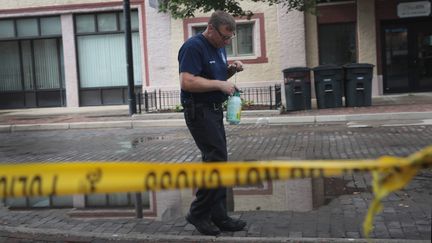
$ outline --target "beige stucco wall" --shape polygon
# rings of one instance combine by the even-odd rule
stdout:
[[[376,29],[375,22],[376,24],[375,15],[375,0],[364,0],[360,1],[357,1],[357,36],[358,40],[357,44],[358,48],[358,63],[369,63],[375,65],[374,72],[374,76],[372,84],[372,95],[374,96],[383,94],[382,89],[381,79],[377,77],[377,66]]]
[[[65,81],[66,101],[67,107],[78,107],[79,103],[78,70],[76,59],[77,58],[76,51],[75,38],[73,28],[74,30],[73,15],[71,14],[65,14],[61,16],[62,39],[63,45],[63,49],[65,72]]]
[[[305,16],[305,20],[306,52],[306,59],[307,67],[312,68],[313,68],[319,65],[319,60],[318,39],[318,35],[317,16],[306,12]],[[315,91],[314,82],[311,82],[311,96],[315,98]],[[311,78],[313,81],[313,73],[311,70]]]
[[[277,11],[278,18],[276,23],[278,27],[280,52],[279,51],[280,61],[281,61],[280,66],[281,70],[286,68],[295,67],[303,67],[306,65],[305,44],[305,35],[304,14],[303,12],[295,11],[291,11],[287,12],[286,8],[280,5],[279,5]]]
[[[169,64],[174,57],[172,56],[172,52],[170,48],[171,28],[170,29],[171,17],[169,14],[159,13],[158,10],[150,6],[148,1],[146,1],[146,33],[147,39],[149,83],[150,87],[145,88],[150,90],[154,87],[171,90],[178,89],[176,85],[173,86],[173,80],[177,80],[177,76],[172,76],[171,70],[175,68]]]
[[[282,78],[279,59],[280,50],[279,45],[280,41],[277,26],[277,10],[275,6],[268,6],[268,4],[263,3],[241,2],[241,6],[256,13],[264,13],[264,26],[266,42],[266,47],[268,63],[244,64],[245,70],[237,75],[237,84],[241,87],[264,85],[269,85],[281,82]],[[173,86],[179,86],[178,81],[178,66],[177,57],[178,51],[184,41],[183,24],[183,20],[173,19],[171,22],[171,59],[169,65],[170,67],[174,67],[167,71],[171,74],[168,76],[173,77]],[[209,17],[212,13],[198,13],[195,17]],[[234,82],[235,78],[234,77],[230,80]]]
[[[311,68],[315,67],[319,65],[318,43],[318,34],[317,19],[316,15],[315,15],[309,13],[305,14],[305,19],[306,51],[306,58],[307,66]]]

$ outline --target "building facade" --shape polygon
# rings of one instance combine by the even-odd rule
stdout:
[[[312,16],[306,16],[308,41],[308,66],[314,66],[320,64],[342,64],[350,62],[370,63],[375,65],[372,91],[374,95],[380,95],[392,93],[424,92],[432,90],[432,77],[431,73],[432,67],[432,30],[431,1],[372,0],[363,0],[359,1],[331,1],[318,6],[318,17]]]
[[[242,60],[246,65],[246,70],[238,75],[235,80],[240,87],[263,86],[283,82],[281,70],[288,67],[301,66],[314,67],[325,64],[368,63],[375,65],[372,95],[428,91],[432,90],[431,71],[431,1],[367,0],[358,1],[320,0],[316,15],[285,11],[283,7],[242,1],[242,6],[253,11],[255,15],[251,19],[237,18],[238,27],[237,36],[227,50],[230,60]],[[77,0],[10,1],[1,0],[0,21],[0,108],[63,106],[73,107],[99,105],[127,104],[127,92],[122,1]],[[132,0],[131,7],[135,86],[139,90],[179,90],[177,52],[182,43],[191,36],[205,29],[209,14],[197,14],[195,18],[179,20],[157,11],[157,0]]]

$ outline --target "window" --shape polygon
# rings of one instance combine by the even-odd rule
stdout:
[[[18,41],[12,41],[8,42],[0,42],[0,91],[9,91],[20,90],[22,89],[21,84],[21,75],[20,62],[19,49],[19,45]]]
[[[356,62],[356,46],[355,23],[342,23],[340,24],[323,24],[319,25],[319,55],[320,65],[329,64],[342,65],[348,63]]]
[[[194,35],[204,32],[206,28],[206,26],[196,26],[192,28],[192,35]]]
[[[0,42],[0,92],[5,91],[39,90],[58,89],[64,86],[64,75],[61,64],[62,52],[61,42],[56,38],[49,39],[19,40]]]
[[[131,21],[131,29],[134,30],[138,30],[139,28],[138,17],[138,13],[137,11],[133,11],[130,13]],[[124,31],[124,20],[123,13],[122,11],[119,15],[120,23],[120,30]]]
[[[48,16],[50,17],[27,18],[3,20],[0,21],[0,92],[57,89],[64,87],[64,76],[61,64],[62,50],[60,38],[61,36],[60,16]],[[1,41],[2,38],[7,40]]]
[[[122,12],[117,12],[113,13],[108,13],[88,14],[84,14],[76,15],[75,18],[76,34],[92,33],[111,32],[115,32],[124,31],[124,18]],[[131,11],[131,27],[132,31],[138,31],[139,26],[138,21],[138,11]]]
[[[38,23],[36,18],[31,18],[33,19],[20,19],[16,21],[17,23],[17,31],[18,36],[22,37],[31,36],[38,36]]]
[[[13,37],[15,36],[14,25],[14,24],[13,20],[2,20],[4,21],[0,21],[0,38],[4,38]]]
[[[26,18],[11,20],[0,20],[0,39],[13,39],[33,37],[48,36],[50,37],[55,36],[61,36],[61,25],[59,16],[52,16],[50,17]]]
[[[83,14],[75,16],[75,25],[77,37],[78,62],[81,88],[112,87],[127,86],[126,59],[124,39],[124,29],[123,16],[122,12],[112,12],[108,13]],[[138,30],[138,11],[131,11],[131,18],[132,37],[133,55],[134,75],[135,85],[142,85],[141,63],[140,40]]]
[[[263,13],[255,13],[250,20],[240,19],[236,19],[236,37],[231,40],[231,45],[225,46],[229,61],[236,60],[240,60],[244,63],[252,64],[253,63],[267,63],[268,61],[266,50],[265,20]],[[205,30],[209,19],[208,17],[198,17],[196,18],[190,18],[183,20],[184,41],[193,36]]]
[[[77,38],[78,52],[78,59],[80,75],[80,87],[85,88],[123,86],[127,86],[127,82],[126,57],[124,39],[124,34],[106,34],[104,35],[92,35],[80,36]],[[135,84],[142,84],[140,58],[140,46],[138,33],[132,33],[133,59]]]
[[[115,13],[107,13],[103,14],[99,14],[97,15],[98,29],[100,31],[115,31],[118,29],[117,22],[117,17]]]
[[[60,16],[47,16],[45,17],[39,17],[8,19],[0,20],[0,108],[46,107],[51,106],[62,106],[65,104],[64,95],[64,71],[61,36],[62,34]],[[23,199],[31,207],[33,203],[31,200],[27,202]]]
[[[236,29],[236,38],[232,39],[230,45],[225,46],[228,57],[252,56],[254,55],[254,45],[253,41],[254,37],[254,22],[250,23],[243,23],[237,24]],[[195,34],[202,33],[206,28],[206,26],[193,26],[192,29],[192,35],[197,35]]]
[[[230,51],[228,52],[228,48],[227,51],[229,54],[230,52],[232,56],[237,56],[254,55],[254,50],[253,35],[254,23],[247,23],[243,24],[238,24],[237,27],[236,34],[236,38],[232,40],[231,46],[232,46]]]
[[[76,16],[75,20],[76,30],[77,33],[96,32],[95,20],[94,15],[90,14],[86,15],[82,15]]]
[[[41,30],[41,35],[60,35],[61,33],[61,27],[60,18],[56,17],[49,17],[45,18],[41,18],[40,20]]]

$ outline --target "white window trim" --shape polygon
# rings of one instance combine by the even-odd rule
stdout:
[[[252,19],[250,20],[240,20],[236,21],[237,24],[248,23],[253,23],[253,50],[253,55],[245,55],[232,57],[228,57],[228,60],[249,60],[256,59],[261,56],[261,50],[260,46],[261,40],[261,36],[259,32],[259,26],[260,24],[259,19]]]
[[[258,19],[252,19],[250,20],[236,20],[236,24],[251,23],[253,23],[253,55],[245,55],[232,57],[228,57],[228,61],[241,60],[253,60],[259,58],[261,55],[261,38],[259,26],[260,26],[260,20]],[[193,35],[193,28],[196,27],[200,27],[207,26],[207,22],[199,22],[197,23],[192,23],[188,24],[188,38],[192,37]]]

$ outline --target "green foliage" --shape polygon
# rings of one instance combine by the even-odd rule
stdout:
[[[175,110],[175,112],[182,112],[184,108],[183,109],[182,105],[176,105]]]
[[[254,105],[254,101],[246,100],[242,98],[241,99],[242,107],[249,106],[253,106]]]
[[[231,14],[234,16],[246,16],[249,20],[252,15],[253,17],[253,12],[249,10],[245,10],[241,8],[239,3],[244,0],[160,0],[159,7],[159,12],[170,13],[172,17],[176,19],[179,18],[181,19],[193,17],[196,11],[205,13],[217,10],[222,10]],[[317,0],[250,0],[258,3],[265,3],[271,6],[276,4],[280,4],[285,7],[289,11],[294,10],[314,12]]]
[[[244,107],[250,107],[254,105],[254,101],[246,100],[242,98],[241,99],[241,106]],[[222,103],[222,106],[225,111],[227,108],[228,101],[224,101],[226,102]]]

